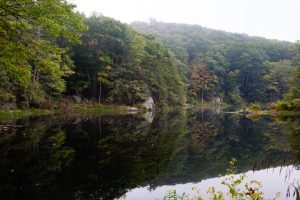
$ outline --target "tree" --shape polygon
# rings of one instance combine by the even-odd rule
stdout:
[[[228,103],[229,104],[234,105],[241,104],[243,101],[240,95],[240,90],[239,88],[240,86],[237,80],[237,79],[239,75],[239,70],[234,70],[232,71],[228,71],[226,77],[225,75],[222,89],[224,93],[224,101]]]
[[[289,92],[286,96],[287,99],[291,100],[295,99],[299,99],[300,97],[300,67],[298,67],[294,70],[294,74],[290,83],[290,87]]]
[[[34,97],[29,95],[33,94],[29,91],[33,90],[32,86],[36,89],[43,91],[49,95],[61,93],[65,88],[65,84],[64,77],[71,74],[72,62],[68,62],[67,49],[59,47],[57,42],[59,38],[64,38],[71,42],[79,42],[80,32],[86,29],[81,16],[74,11],[74,5],[70,4],[63,0],[39,0],[35,1],[29,0],[0,0],[0,71],[6,74],[10,81],[9,88],[4,88],[1,90],[9,91],[11,97],[19,103],[24,102],[27,104],[34,101],[41,102]]]
[[[218,82],[217,77],[214,75],[210,75],[207,70],[206,65],[204,65],[200,68],[194,65],[193,71],[191,77],[191,88],[190,88],[193,95],[195,95],[199,100],[201,97],[201,102],[204,103],[204,93],[211,94],[209,93],[213,93],[213,90],[215,86]]]
[[[268,101],[276,101],[280,99],[288,92],[289,88],[289,80],[293,75],[294,68],[290,60],[281,60],[283,61],[273,62],[268,61],[264,62],[265,68],[265,70],[262,75],[265,83],[264,84],[264,89],[267,102]]]
[[[75,66],[75,74],[68,79],[68,94],[77,94],[79,90],[81,95],[87,98],[102,101],[132,105],[141,103],[151,96],[158,105],[180,105],[185,103],[185,92],[183,84],[176,68],[176,60],[166,48],[152,37],[145,36],[136,32],[128,26],[110,18],[99,15],[94,15],[84,20],[90,29],[81,36],[82,43],[72,47],[73,54],[72,56]]]
[[[272,99],[276,99],[278,95],[274,89],[274,79],[270,77],[264,77],[268,70],[264,64],[265,61],[274,62],[284,62],[284,60],[291,60],[296,67],[300,56],[296,57],[297,47],[294,43],[271,40],[239,34],[234,34],[210,29],[195,25],[167,23],[153,21],[149,23],[135,22],[131,24],[137,31],[157,37],[166,47],[168,47],[179,61],[178,69],[182,78],[186,84],[190,86],[189,93],[190,100],[196,96],[191,87],[197,88],[192,82],[196,80],[191,75],[196,73],[194,66],[205,64],[210,74],[218,77],[218,81],[213,90],[214,94],[224,98],[227,103],[240,103],[242,99],[247,102],[261,101],[266,102]],[[268,93],[265,93],[266,89],[265,85],[266,83],[265,78],[269,79]],[[280,97],[285,89],[283,86],[280,90]],[[204,92],[204,96],[209,92]],[[274,73],[277,73],[275,69]]]
[[[295,47],[296,49],[296,53],[292,61],[292,64],[297,67],[293,70],[293,73],[289,82],[289,86],[290,84],[288,95],[287,93],[286,97],[288,100],[299,99],[300,97],[300,65],[299,67],[300,61],[300,43],[298,40],[297,43]]]
[[[98,102],[100,105],[101,101],[102,87],[102,83],[108,85],[110,84],[109,77],[111,73],[111,68],[112,70],[111,66],[108,65],[108,67],[107,65],[103,71],[99,71],[98,74],[98,80],[100,85],[99,86],[99,95]]]

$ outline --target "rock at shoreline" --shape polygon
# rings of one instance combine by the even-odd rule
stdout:
[[[154,109],[154,104],[155,106],[154,101],[152,97],[148,97],[147,100],[141,105],[148,111],[153,111]]]
[[[81,97],[79,96],[73,95],[73,97],[76,103],[81,103],[82,101]]]
[[[151,112],[148,112],[144,113],[143,117],[148,123],[152,123],[154,118],[154,113],[150,111]]]

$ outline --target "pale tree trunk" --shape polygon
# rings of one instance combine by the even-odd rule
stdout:
[[[204,99],[203,88],[201,91],[201,101],[203,105]]]
[[[87,69],[85,69],[86,71],[87,76],[89,85],[89,91],[91,96],[93,97],[93,92],[91,80],[89,72]]]

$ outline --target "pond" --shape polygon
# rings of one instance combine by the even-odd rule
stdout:
[[[126,199],[162,199],[168,190],[175,189],[179,192],[193,193],[192,188],[196,187],[206,199],[206,190],[212,186],[224,191],[220,183],[222,179],[218,174],[225,174],[230,160],[236,157],[238,173],[246,173],[248,179],[262,181],[265,197],[270,198],[274,197],[277,191],[282,193],[280,199],[285,199],[288,194],[292,196],[294,186],[299,188],[300,176],[299,164],[300,152],[300,119],[296,116],[273,117],[268,116],[252,119],[235,114],[227,113],[218,109],[206,109],[201,111],[179,110],[163,113],[148,114],[108,115],[85,114],[79,115],[52,115],[0,122],[0,185],[1,199],[115,199],[126,195]]]

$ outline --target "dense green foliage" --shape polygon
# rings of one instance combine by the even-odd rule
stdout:
[[[101,16],[93,16],[86,19],[86,23],[89,27],[88,31],[82,35],[82,44],[78,45],[73,48],[73,55],[72,57],[75,62],[75,75],[70,78],[68,92],[73,93],[80,94],[92,99],[98,99],[99,103],[103,97],[107,102],[132,104],[136,104],[146,100],[149,96],[153,97],[155,102],[161,104],[182,105],[185,101],[185,97],[184,86],[175,68],[175,60],[166,48],[150,37],[146,37],[136,32],[126,25],[112,19]]]
[[[75,95],[101,102],[102,98],[107,102],[129,104],[137,104],[151,96],[157,104],[166,105],[181,105],[185,103],[185,88],[176,70],[176,60],[165,47],[160,44],[153,38],[139,34],[126,25],[112,19],[101,16],[94,16],[87,18],[76,13],[73,6],[64,0],[40,0],[36,1],[26,0],[10,1],[0,0],[0,39],[1,43],[0,54],[0,73],[1,77],[0,88],[0,107],[14,107],[49,106],[60,97],[63,92],[68,95]]]
[[[281,98],[288,90],[288,78],[291,74],[294,66],[298,66],[294,59],[296,56],[297,48],[295,44],[287,42],[283,42],[256,37],[250,37],[246,35],[228,33],[221,31],[217,31],[201,27],[196,25],[172,24],[151,21],[150,23],[136,22],[131,25],[139,31],[157,36],[163,44],[170,48],[175,55],[181,62],[180,70],[183,79],[190,89],[190,94],[193,94],[195,82],[198,86],[196,78],[195,80],[195,68],[201,68],[206,65],[209,73],[213,76],[217,76],[217,84],[211,85],[210,90],[206,90],[204,95],[207,101],[211,101],[213,97],[223,97],[224,101],[231,104],[236,103],[240,103],[242,99],[247,102],[255,102],[253,101],[266,102],[275,101]],[[194,95],[189,95],[191,99],[198,97]]]
[[[66,39],[71,42],[79,42],[80,32],[86,28],[81,17],[81,16],[74,12],[74,6],[63,0],[45,0],[41,1],[23,0],[0,0],[0,72],[1,76],[0,87],[0,105],[6,103],[17,104],[22,107],[26,107],[43,103],[48,95],[54,96],[65,90],[65,80],[62,78],[71,74],[72,63],[66,53],[66,49],[59,46],[57,41],[62,38]]]
[[[84,99],[105,103],[133,105],[139,105],[151,96],[154,100],[155,104],[161,106],[172,105],[184,105],[187,98],[190,103],[209,101],[217,103],[221,101],[231,104],[236,104],[258,102],[274,102],[285,98],[294,105],[293,100],[300,98],[299,68],[300,62],[300,48],[297,44],[212,30],[193,25],[173,24],[162,23],[154,21],[147,23],[136,22],[129,26],[113,19],[99,15],[88,17],[83,16],[75,12],[73,5],[64,0],[0,0],[0,108],[50,107],[63,97],[70,96],[75,96],[76,101]]]

